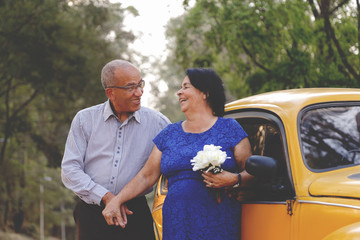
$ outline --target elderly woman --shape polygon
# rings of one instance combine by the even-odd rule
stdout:
[[[178,94],[181,109],[187,120],[166,126],[154,140],[155,145],[146,164],[133,180],[126,185],[123,189],[104,209],[103,214],[109,225],[118,225],[125,227],[127,219],[126,214],[134,214],[126,208],[125,203],[143,192],[154,184],[162,173],[168,178],[168,192],[163,207],[163,239],[197,239],[238,239],[239,235],[241,213],[240,205],[235,198],[230,197],[224,190],[247,184],[252,177],[244,169],[245,161],[251,154],[250,143],[244,130],[235,120],[222,117],[224,113],[225,96],[223,84],[219,76],[211,69],[194,68],[186,70],[186,75]],[[192,160],[203,147],[212,144],[226,153],[227,158],[221,166],[223,170],[216,174],[209,171],[193,171]]]

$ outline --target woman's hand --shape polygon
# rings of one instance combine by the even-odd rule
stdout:
[[[102,213],[108,225],[113,225],[120,226],[124,229],[127,223],[127,215],[131,215],[134,213],[128,209],[126,205],[119,202],[115,196],[109,203],[108,203]]]
[[[204,178],[204,182],[206,183],[206,187],[213,188],[219,188],[232,186],[238,182],[238,178],[237,174],[233,173],[224,170],[220,173],[214,174],[210,172],[203,172],[202,175]]]

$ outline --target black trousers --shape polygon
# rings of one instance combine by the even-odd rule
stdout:
[[[77,227],[77,240],[110,240],[114,239],[119,240],[153,240],[155,239],[153,227],[153,221],[150,210],[147,204],[145,196],[136,198],[127,202],[127,206],[134,214],[128,216],[128,223],[124,229],[119,226],[109,226],[105,220],[102,214],[103,207],[96,205],[88,204],[80,200],[76,206],[74,212],[74,217]]]

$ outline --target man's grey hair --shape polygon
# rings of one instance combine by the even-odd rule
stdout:
[[[137,68],[129,62],[124,60],[117,59],[112,61],[111,61],[104,66],[101,73],[101,82],[104,89],[114,84],[114,78],[115,70],[119,68],[125,69],[128,68],[133,67]]]

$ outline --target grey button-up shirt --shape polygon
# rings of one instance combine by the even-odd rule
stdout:
[[[123,122],[122,122],[113,114],[109,100],[107,102],[79,111],[73,119],[66,143],[65,150],[62,162],[62,180],[65,186],[70,189],[84,201],[90,204],[100,204],[101,198],[109,191],[116,194],[135,176],[144,165],[150,154],[154,145],[152,141],[155,136],[165,127],[171,122],[166,117],[157,111],[142,107]]]

